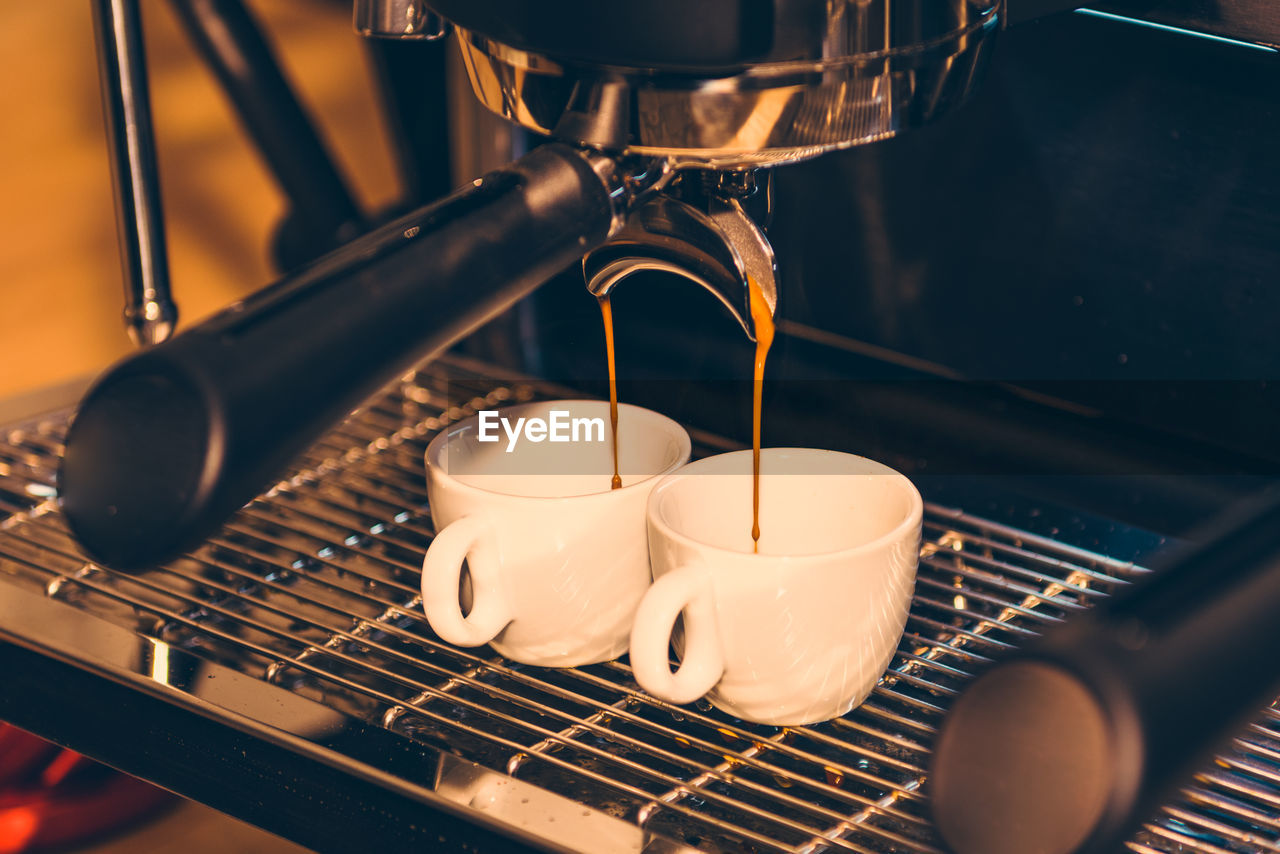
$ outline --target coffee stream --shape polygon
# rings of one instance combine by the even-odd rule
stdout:
[[[618,436],[618,402],[613,321],[610,296],[605,294],[598,298],[603,318],[605,333],[609,380],[610,400],[610,417],[612,441],[613,467],[613,474],[611,482],[611,489],[620,489],[622,485],[619,469]]]
[[[756,334],[756,348],[753,378],[753,518],[752,525],[753,553],[758,553],[760,533],[759,521],[762,397],[765,362],[774,337],[774,323],[772,314],[758,283],[748,275],[750,309]]]
[[[752,430],[753,452],[753,513],[751,533],[753,542],[753,553],[758,553],[760,533],[759,516],[762,403],[764,368],[775,330],[772,313],[759,284],[748,275],[748,285],[750,309],[756,333],[756,347],[753,378],[753,421]],[[610,414],[614,471],[611,483],[611,489],[622,488],[618,458],[618,403],[613,320],[610,297],[606,294],[598,298],[604,324],[610,389]]]

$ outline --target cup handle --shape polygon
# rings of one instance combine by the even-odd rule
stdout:
[[[498,583],[496,561],[481,542],[487,527],[478,517],[462,517],[449,524],[435,536],[429,547],[423,562],[421,585],[424,611],[433,630],[445,641],[460,646],[478,646],[489,642],[511,621],[511,614]],[[462,564],[466,559],[472,583],[473,605],[469,614],[463,616],[459,599]]]
[[[687,704],[703,696],[719,681],[725,666],[714,608],[710,578],[701,567],[683,566],[658,578],[642,599],[634,620],[630,643],[630,659],[633,673],[640,686],[653,695],[677,704]],[[685,642],[683,659],[675,672],[670,671],[668,651],[675,620],[684,611]]]

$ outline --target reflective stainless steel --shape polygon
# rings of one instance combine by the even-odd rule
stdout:
[[[432,40],[444,37],[448,31],[448,23],[433,11],[421,0],[354,0],[353,23],[358,34],[366,37]]]
[[[673,197],[659,196],[633,212],[621,229],[613,234],[608,242],[583,258],[583,267],[588,289],[595,296],[606,296],[616,285],[638,271],[660,271],[674,274],[706,288],[728,309],[751,339],[755,340],[754,322],[750,307],[748,276],[758,283],[772,313],[777,304],[776,262],[768,240],[737,199],[712,197],[706,212]]]
[[[998,27],[1000,3],[983,0],[839,0],[828,4],[826,27],[814,29],[813,40],[797,58],[711,73],[663,71],[577,63],[512,48],[458,27],[462,56],[478,99],[492,110],[533,130],[600,148],[676,158],[678,164],[732,168],[774,165],[884,138],[942,116],[969,97]]]
[[[936,852],[923,769],[937,722],[972,671],[1056,621],[1097,601],[1143,569],[941,506],[927,507],[920,573],[907,631],[892,665],[866,703],[844,718],[814,726],[781,729],[744,724],[703,705],[678,708],[639,692],[624,661],[564,671],[509,664],[486,649],[460,650],[438,640],[422,616],[417,588],[420,557],[432,537],[421,466],[424,447],[437,430],[479,409],[566,391],[523,380],[500,385],[483,377],[489,369],[451,358],[405,379],[311,449],[295,474],[244,509],[212,541],[190,556],[136,577],[115,573],[86,562],[68,536],[53,497],[53,476],[67,419],[64,412],[8,429],[0,442],[0,637],[92,671],[341,768],[355,784],[387,787],[541,846],[584,851],[742,850],[767,851]],[[1129,847],[1138,852],[1254,852],[1280,835],[1279,711],[1272,707]],[[357,724],[394,734],[421,754],[410,767],[372,750],[358,756]],[[694,433],[703,453],[724,447],[716,438]]]
[[[1062,0],[1019,0],[1007,12],[1002,0],[831,0],[826,5],[824,26],[816,27],[791,55],[745,67],[684,73],[637,67],[583,63],[523,50],[459,28],[460,49],[476,95],[490,109],[530,129],[598,147],[677,157],[681,162],[730,168],[800,160],[827,151],[881,139],[947,114],[972,93],[1000,22],[1027,20],[1073,7]],[[1280,37],[1280,16],[1271,0],[1220,0],[1213,2],[1156,1],[1134,13],[1129,3],[1099,5],[1140,25],[1170,26],[1273,48]],[[406,0],[357,0],[357,16],[391,16]]]
[[[136,345],[151,345],[169,338],[177,322],[177,309],[171,295],[155,140],[152,125],[140,10],[137,0],[97,0],[92,4],[104,114],[115,195],[117,230],[125,288],[124,317],[127,331]]]
[[[611,238],[622,230],[631,212],[641,207],[664,191],[677,175],[670,160],[644,157],[618,157],[583,148],[579,153],[597,175],[608,191],[612,207],[612,220],[609,233]]]

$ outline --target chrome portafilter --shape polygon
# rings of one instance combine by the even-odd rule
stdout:
[[[763,2],[654,0],[640,4],[569,0],[556,4],[558,16],[514,0],[434,0],[432,6],[454,24],[462,59],[477,98],[491,110],[534,131],[604,149],[669,158],[679,166],[728,169],[774,166],[885,138],[934,121],[962,105],[976,89],[1004,15],[1001,0],[767,0]]]

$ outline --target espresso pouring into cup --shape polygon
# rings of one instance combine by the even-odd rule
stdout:
[[[705,695],[712,704],[739,718],[774,725],[802,725],[843,715],[866,697],[891,661],[905,625],[913,591],[921,533],[923,501],[907,477],[865,458],[829,450],[769,448],[762,451],[761,530],[758,554],[742,521],[749,507],[752,476],[751,451],[739,451],[698,460],[661,480],[648,501],[648,530],[654,584],[642,601],[632,630],[630,656],[636,680],[648,692],[675,703],[689,703]],[[672,673],[667,655],[669,643],[675,646],[682,662]],[[683,630],[674,626],[683,613]]]

